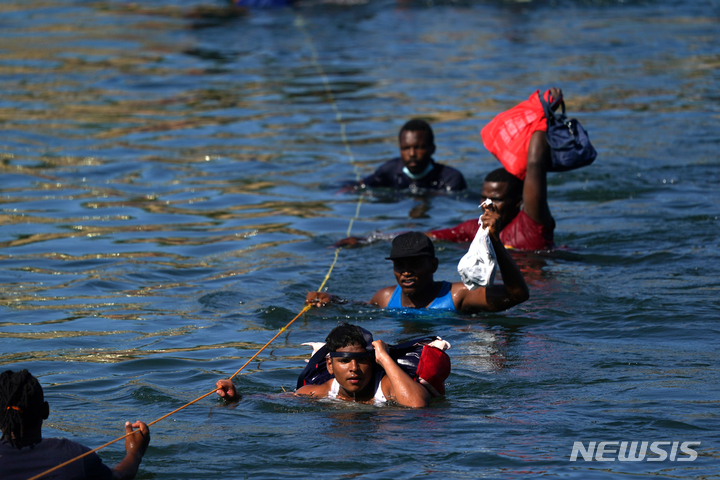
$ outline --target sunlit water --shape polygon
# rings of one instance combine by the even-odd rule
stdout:
[[[356,235],[449,226],[474,216],[483,176],[498,164],[480,143],[479,131],[496,113],[527,98],[535,89],[562,86],[570,113],[585,124],[600,155],[591,167],[549,177],[550,206],[557,221],[556,242],[565,248],[550,254],[516,254],[531,287],[531,300],[506,312],[470,317],[405,316],[355,304],[312,310],[300,318],[238,376],[244,400],[230,409],[211,396],[157,424],[138,478],[189,479],[244,478],[531,478],[543,475],[582,478],[706,478],[717,475],[719,435],[719,229],[720,7],[714,2],[377,2],[342,5],[309,1],[294,7],[231,13],[221,5],[178,0],[140,2],[32,1],[0,4],[0,118],[2,122],[0,208],[1,362],[4,368],[27,368],[41,379],[52,408],[44,435],[68,437],[94,447],[119,436],[125,419],[151,421],[211,390],[216,380],[232,374],[302,309],[305,292],[319,288],[333,263],[332,243],[350,232]],[[390,343],[433,332],[451,342],[452,373],[447,382],[447,397],[422,410],[320,402],[288,396],[310,351],[300,343],[321,340],[341,319],[360,324]],[[459,197],[364,196],[338,192],[338,187],[396,154],[396,130],[413,115],[429,118],[436,129],[437,159],[463,170],[472,191]],[[395,280],[386,260],[389,244],[381,241],[364,248],[341,251],[326,288],[344,298],[361,301]],[[569,462],[575,441],[699,441],[697,461]],[[439,244],[440,278],[457,281],[455,267],[466,246]],[[122,457],[118,443],[100,453],[112,465]]]

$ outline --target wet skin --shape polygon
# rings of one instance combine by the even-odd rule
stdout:
[[[501,226],[500,230],[509,224],[515,217],[519,213],[522,202],[522,196],[513,196],[509,190],[509,184],[505,182],[484,182],[481,193],[482,201],[486,199],[491,199],[500,217],[500,222]]]
[[[432,160],[432,155],[435,151],[435,145],[427,141],[427,132],[421,131],[406,131],[400,132],[399,141],[401,157],[405,167],[413,174],[421,174]]]
[[[393,260],[393,270],[397,283],[400,287],[405,298],[411,302],[411,306],[403,304],[403,306],[421,308],[427,306],[435,297],[441,286],[440,282],[434,282],[433,275],[438,267],[438,259],[425,256],[401,258]]]
[[[351,358],[326,358],[328,372],[334,375],[337,381],[340,386],[338,394],[339,398],[346,400],[362,402],[370,400],[374,397],[374,359],[372,357],[363,359]],[[340,348],[336,352],[342,352],[363,353],[367,350],[359,345],[355,344],[353,345]]]

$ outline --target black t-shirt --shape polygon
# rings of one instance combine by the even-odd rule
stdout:
[[[0,480],[25,480],[89,451],[90,449],[78,443],[62,438],[43,438],[40,442],[31,447],[24,447],[19,450],[5,441],[0,442]],[[43,477],[43,480],[112,480],[112,472],[110,468],[102,463],[102,461],[95,452],[74,462]]]
[[[465,180],[462,174],[457,169],[433,162],[434,168],[424,177],[414,181],[403,172],[404,165],[401,158],[398,157],[383,164],[371,175],[364,178],[361,182],[362,185],[369,187],[386,187],[400,190],[409,188],[413,185],[419,188],[450,191],[459,191],[467,188]]]

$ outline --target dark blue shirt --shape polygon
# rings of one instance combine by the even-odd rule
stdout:
[[[368,187],[383,187],[392,188],[400,190],[409,188],[413,185],[418,188],[449,191],[458,191],[466,189],[467,187],[464,177],[457,169],[433,162],[434,168],[424,177],[414,181],[403,172],[404,165],[402,159],[399,157],[385,163],[378,168],[372,175],[368,176],[361,181],[361,185]]]
[[[90,450],[90,449],[78,443],[62,438],[43,438],[40,442],[32,446],[26,446],[19,450],[5,441],[0,442],[0,480],[24,480],[57,466]],[[112,472],[110,468],[102,463],[102,461],[95,452],[44,477],[49,480],[112,480]]]

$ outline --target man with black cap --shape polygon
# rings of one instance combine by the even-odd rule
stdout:
[[[433,242],[423,232],[409,232],[399,235],[393,240],[391,254],[387,259],[392,260],[394,273],[398,285],[382,288],[375,293],[369,303],[384,308],[422,308],[452,310],[469,314],[484,311],[501,311],[523,302],[529,298],[528,288],[520,270],[499,239],[498,228],[500,216],[495,206],[491,204],[483,207],[484,211],[481,220],[483,228],[488,227],[489,235],[497,257],[497,263],[504,283],[470,290],[461,282],[452,283],[435,281],[433,275],[438,269],[438,260],[435,256]],[[323,306],[339,300],[335,295],[323,292],[308,292],[305,302],[316,306]]]

